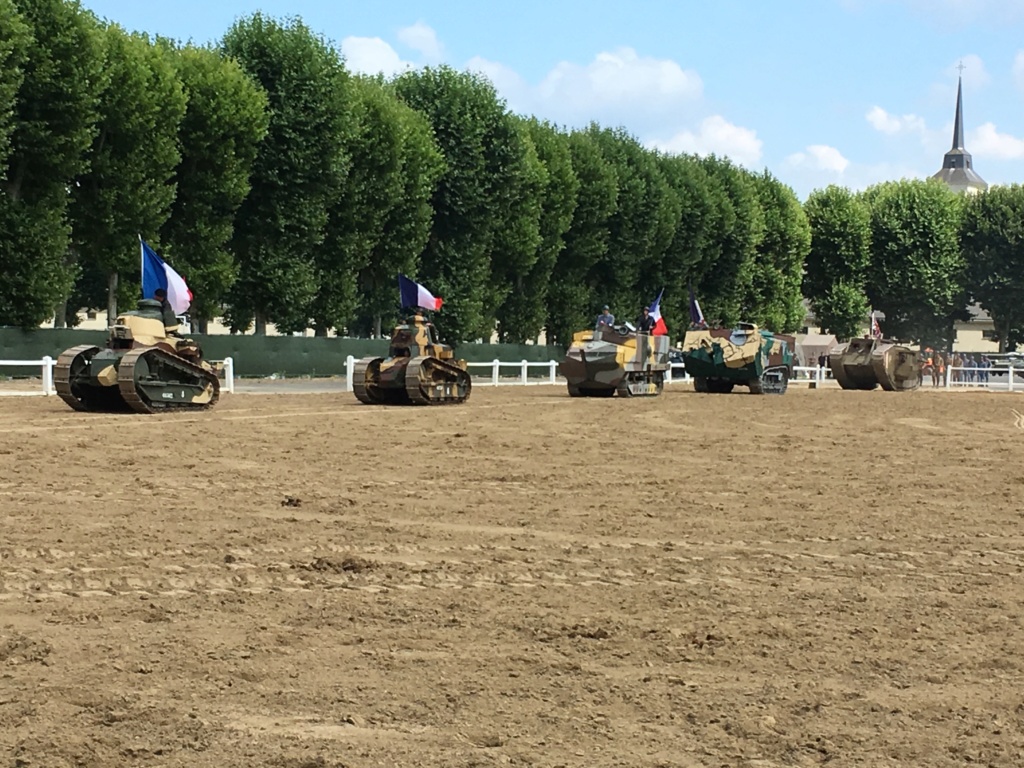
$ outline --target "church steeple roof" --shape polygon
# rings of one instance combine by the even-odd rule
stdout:
[[[932,178],[941,180],[958,192],[975,192],[987,190],[988,185],[973,169],[973,159],[965,147],[964,138],[962,100],[962,76],[958,81],[958,87],[952,146],[945,154],[942,167]]]

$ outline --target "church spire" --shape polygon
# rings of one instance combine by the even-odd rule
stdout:
[[[987,190],[988,185],[973,169],[972,157],[965,147],[963,121],[962,96],[962,74],[958,77],[958,86],[952,146],[945,154],[942,167],[932,178],[941,180],[957,192],[974,193]],[[962,72],[964,67],[962,63],[957,67]]]

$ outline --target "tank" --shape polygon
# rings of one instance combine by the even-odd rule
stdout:
[[[416,314],[394,328],[387,357],[365,357],[356,362],[353,377],[353,390],[359,401],[366,404],[407,405],[435,405],[463,403],[470,397],[472,383],[465,360],[456,360],[451,347],[437,342],[434,326],[423,316]]]
[[[176,410],[205,410],[215,405],[219,398],[220,383],[215,369],[203,359],[201,347],[191,339],[172,335],[164,323],[160,302],[151,299],[139,301],[137,310],[125,312],[116,318],[105,347],[82,345],[70,348],[59,355],[54,370],[54,383],[58,396],[73,409],[81,411],[153,413]]]
[[[738,385],[748,387],[751,394],[785,394],[794,366],[795,338],[765,330],[752,323],[739,323],[735,328],[690,330],[685,337],[682,352],[686,372],[693,378],[695,390],[699,392],[729,393]]]
[[[566,380],[569,395],[575,397],[609,397],[617,394],[622,397],[657,396],[663,391],[665,373],[669,368],[669,338],[664,335],[655,336],[637,333],[631,324],[613,327],[602,326],[599,330],[577,332],[558,370]]]
[[[919,353],[891,339],[869,338],[854,339],[832,351],[829,356],[829,365],[835,379],[843,389],[873,390],[880,385],[885,391],[912,391],[920,387],[923,379],[923,362]]]

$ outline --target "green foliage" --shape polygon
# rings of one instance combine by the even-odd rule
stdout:
[[[868,301],[864,288],[871,262],[871,214],[861,198],[846,189],[832,185],[823,190],[814,190],[803,205],[811,228],[811,246],[807,259],[803,282],[803,292],[808,299],[822,329],[844,341],[860,334],[868,313]]]
[[[66,220],[69,184],[85,165],[84,156],[95,132],[97,93],[101,83],[101,64],[95,20],[76,3],[63,0],[15,0],[13,14],[9,4],[0,7],[0,48],[7,50],[8,63],[20,62],[20,70],[3,68],[0,84],[0,119],[0,144],[6,145],[0,171],[0,272],[6,277],[0,284],[0,324],[35,326],[49,317],[54,307],[69,291],[76,272],[68,263],[69,229]]]
[[[436,321],[442,339],[456,343],[480,337],[489,339],[494,325],[494,293],[490,288],[491,256],[499,229],[505,225],[505,207],[510,201],[509,192],[499,187],[505,182],[516,184],[517,163],[522,163],[522,148],[501,145],[520,136],[509,130],[510,117],[492,85],[479,75],[442,66],[401,74],[393,84],[401,99],[428,118],[445,161],[445,171],[435,189],[432,200],[434,215],[431,233],[422,256],[419,278],[435,294],[445,298],[445,305]]]
[[[89,154],[89,169],[76,180],[71,211],[75,246],[81,262],[96,264],[104,273],[120,275],[118,298],[134,306],[141,286],[139,235],[156,245],[155,237],[169,217],[175,194],[174,173],[181,159],[177,135],[186,106],[186,98],[169,52],[138,33],[130,34],[113,24],[103,30],[105,86],[101,93],[99,129]],[[101,304],[100,297],[93,297],[92,307]]]
[[[962,234],[962,242],[973,299],[988,311],[994,322],[1001,351],[1012,351],[1024,338],[1024,185],[1015,185],[995,187],[970,199],[965,206]]]
[[[572,222],[580,184],[574,171],[568,137],[547,123],[532,118],[524,123],[544,172],[544,183],[540,193],[540,215],[538,221],[539,242],[536,259],[528,272],[517,276],[515,285],[498,314],[501,338],[518,341],[536,338],[546,323],[549,288],[559,256],[564,251],[566,234]]]
[[[234,24],[221,41],[222,52],[236,59],[267,93],[270,116],[267,134],[260,144],[250,180],[251,190],[238,211],[232,243],[239,262],[240,275],[231,292],[228,319],[233,328],[244,331],[255,317],[257,332],[264,333],[266,320],[285,331],[305,329],[310,322],[309,309],[318,289],[318,270],[315,255],[325,239],[329,205],[336,200],[349,167],[345,149],[349,120],[346,84],[348,77],[338,52],[296,18],[283,24],[257,13]]]
[[[619,192],[615,169],[604,157],[595,139],[589,133],[572,132],[567,139],[573,170],[578,182],[578,190],[571,224],[564,237],[565,247],[558,255],[548,291],[548,343],[568,346],[575,331],[591,326],[603,302],[595,294],[596,286],[591,275],[596,264],[607,256],[609,236],[608,222],[616,209]]]
[[[234,231],[235,215],[250,189],[249,179],[259,145],[266,133],[269,120],[266,95],[235,61],[223,57],[215,50],[188,45],[177,50],[167,41],[161,41],[168,47],[187,99],[187,107],[178,132],[181,157],[172,182],[177,191],[169,217],[159,234],[175,269],[185,277],[194,298],[188,314],[201,323],[219,315],[223,303],[238,274],[237,263],[229,247]]]
[[[866,287],[873,308],[886,314],[882,331],[888,336],[944,348],[951,344],[953,319],[961,312],[966,302],[965,262],[960,248],[959,233],[963,199],[939,181],[904,180],[876,185],[862,193],[870,209],[872,256]]]
[[[762,327],[783,333],[793,333],[802,326],[805,314],[803,306],[801,287],[805,260],[810,249],[811,233],[807,218],[793,190],[780,182],[767,172],[753,179],[764,220],[764,233],[757,247],[757,254],[753,265],[750,289],[745,303],[753,308],[749,316]]]

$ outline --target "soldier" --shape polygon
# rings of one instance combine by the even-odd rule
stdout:
[[[178,319],[170,305],[164,289],[156,289],[154,292],[154,298],[161,303],[164,326],[169,329],[169,333],[176,333],[179,325]]]
[[[650,314],[649,307],[645,306],[642,310],[642,314],[638,320],[637,325],[637,329],[639,333],[647,334],[651,334],[655,328],[656,322],[654,318]]]
[[[597,316],[596,327],[599,331],[602,325],[610,327],[614,327],[615,317],[610,312],[609,304],[604,305],[602,314]]]

